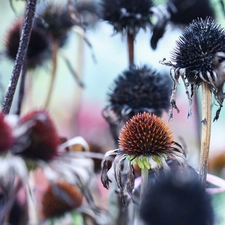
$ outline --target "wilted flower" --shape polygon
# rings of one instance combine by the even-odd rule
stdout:
[[[191,114],[192,97],[195,93],[196,89],[204,82],[208,84],[214,95],[216,100],[219,104],[219,108],[216,113],[214,120],[218,120],[224,97],[222,89],[225,78],[221,79],[221,74],[224,78],[223,71],[218,71],[222,62],[225,58],[223,53],[225,52],[225,32],[223,28],[219,25],[212,19],[213,18],[208,17],[204,20],[200,18],[193,21],[184,31],[182,35],[177,42],[177,45],[175,49],[172,54],[172,62],[167,62],[163,61],[162,64],[163,64],[173,67],[174,71],[174,75],[173,79],[174,83],[174,86],[172,94],[171,99],[172,108],[176,108],[179,113],[179,110],[176,105],[175,96],[179,77],[181,77],[185,85],[186,93],[188,97],[189,103],[189,107],[188,116],[192,115]],[[173,116],[171,111],[170,117]]]
[[[54,124],[50,117],[48,112],[45,110],[35,110],[26,114],[20,118],[17,124],[17,129],[22,126],[27,126],[27,130],[20,136],[16,138],[14,145],[11,150],[14,154],[18,154],[30,159],[35,160],[41,160],[48,161],[52,159],[57,156],[57,148],[60,143],[60,140]]]
[[[113,26],[115,32],[119,32],[123,33],[128,32],[128,33],[136,35],[138,32],[140,28],[146,29],[147,26],[150,25],[150,8],[152,5],[152,1],[150,0],[138,0],[140,1],[132,0],[129,1],[125,0],[103,0],[101,1],[102,7],[102,18]]]
[[[123,173],[124,165],[125,161],[128,165],[128,178],[126,182],[126,187],[128,193],[132,193],[134,185],[134,173],[133,164],[137,164],[142,170],[146,168],[149,170],[156,171],[160,168],[169,169],[166,161],[171,158],[178,160],[181,164],[185,164],[186,162],[185,156],[182,148],[174,139],[172,132],[166,124],[158,117],[153,114],[145,113],[140,113],[132,117],[126,124],[120,133],[119,140],[119,149],[108,151],[105,156],[102,162],[102,174],[101,179],[104,187],[108,188],[110,180],[107,173],[111,166],[112,157],[116,157],[113,161],[115,178],[119,188],[123,195],[124,185],[122,184],[121,175]]]

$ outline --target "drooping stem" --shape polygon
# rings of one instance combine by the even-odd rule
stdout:
[[[127,38],[128,52],[129,62],[129,66],[135,65],[134,64],[134,34],[132,34],[128,32],[127,34]]]
[[[203,82],[202,87],[202,130],[201,143],[200,162],[200,179],[203,186],[205,187],[205,183],[207,174],[208,166],[208,161],[210,142],[211,132],[212,114],[212,110],[211,106],[212,102],[212,94],[210,89],[207,83]]]
[[[25,17],[23,25],[17,53],[12,74],[4,100],[2,107],[2,112],[7,115],[10,111],[13,100],[21,70],[24,63],[25,57],[27,55],[27,51],[30,39],[31,32],[32,30],[34,17],[36,8],[37,0],[28,0],[26,10]]]
[[[25,87],[25,83],[27,71],[27,60],[25,60],[22,70],[20,81],[19,94],[17,106],[16,113],[16,115],[20,115],[23,101],[24,97]]]
[[[52,60],[52,69],[50,83],[49,89],[47,95],[45,106],[46,109],[49,105],[51,98],[53,90],[55,78],[56,77],[57,61],[57,55],[59,47],[59,42],[56,38],[53,43]]]

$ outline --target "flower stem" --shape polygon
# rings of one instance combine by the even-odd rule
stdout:
[[[200,179],[203,186],[205,187],[206,178],[207,174],[208,164],[208,159],[210,143],[211,130],[212,116],[212,110],[211,106],[212,102],[212,94],[210,89],[207,83],[205,82],[203,82],[202,87],[202,122],[201,120],[202,126],[201,146],[200,159]]]
[[[52,58],[52,70],[51,75],[50,86],[48,91],[46,100],[45,104],[45,108],[47,108],[48,107],[50,102],[53,89],[54,85],[55,77],[56,77],[57,61],[57,55],[59,47],[59,41],[56,39],[54,39],[53,47]]]
[[[127,36],[127,40],[128,50],[129,62],[129,66],[135,65],[134,64],[134,35],[129,33],[128,31]]]
[[[24,63],[25,57],[27,55],[27,51],[30,39],[31,32],[32,30],[34,17],[36,8],[37,0],[28,0],[26,10],[25,17],[23,25],[17,53],[12,74],[8,88],[2,107],[2,112],[7,115],[10,111],[12,103],[16,89],[21,70]]]

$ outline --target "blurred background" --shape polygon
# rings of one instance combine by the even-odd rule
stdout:
[[[69,138],[80,135],[87,140],[101,145],[105,151],[109,150],[114,148],[108,125],[101,114],[102,109],[108,104],[108,93],[116,77],[128,68],[128,55],[126,42],[126,38],[118,34],[114,34],[112,26],[100,20],[92,27],[85,32],[86,37],[92,45],[92,49],[76,31],[71,31],[67,43],[59,52],[56,78],[51,102],[48,109],[54,121],[61,136]],[[169,118],[167,114],[163,114],[163,119],[171,127],[178,142],[182,142],[186,144],[188,152],[188,158],[190,163],[194,168],[198,169],[199,152],[198,137],[196,130],[196,115],[187,119],[188,101],[184,91],[183,83],[181,81],[177,93],[177,105],[180,109],[180,113],[174,112],[174,117],[172,121],[168,121]],[[164,36],[159,42],[156,50],[152,50],[149,43],[151,35],[150,29],[145,31],[141,30],[138,34],[135,41],[135,63],[139,66],[146,64],[150,65],[161,71],[171,72],[169,69],[158,62],[164,58],[170,60],[170,55],[181,32],[180,28],[168,25]],[[51,61],[49,61],[41,67],[29,72],[27,82],[27,87],[22,112],[24,113],[33,109],[43,108],[50,80]],[[210,155],[210,173],[225,178],[225,110],[223,107],[221,113],[219,120],[212,124]],[[5,40],[8,28],[18,15],[22,15],[24,8],[24,1],[11,0],[16,13],[12,10],[9,0],[0,0],[0,50],[2,53],[5,49]],[[2,103],[11,75],[14,63],[1,53],[0,64],[1,103]],[[225,217],[222,212],[225,208],[225,194],[216,194],[213,200],[218,213],[221,219],[217,224],[224,224],[222,217]],[[85,84],[84,88],[80,88],[66,65],[61,55],[65,55],[70,61],[80,78]],[[221,8],[219,0],[211,0],[213,7],[215,7],[217,16],[217,20],[223,27],[225,24],[225,17]],[[218,106],[214,103],[213,108],[213,114],[214,116]],[[201,100],[201,87],[198,90],[198,96]],[[12,114],[15,107],[15,101],[12,108]],[[57,2],[65,2],[65,0],[58,1]],[[96,60],[92,59],[94,54]]]

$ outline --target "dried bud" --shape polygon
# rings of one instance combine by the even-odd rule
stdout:
[[[42,198],[42,213],[45,219],[56,217],[58,217],[67,212],[77,208],[82,205],[83,196],[78,188],[66,182],[60,181],[48,187]]]

